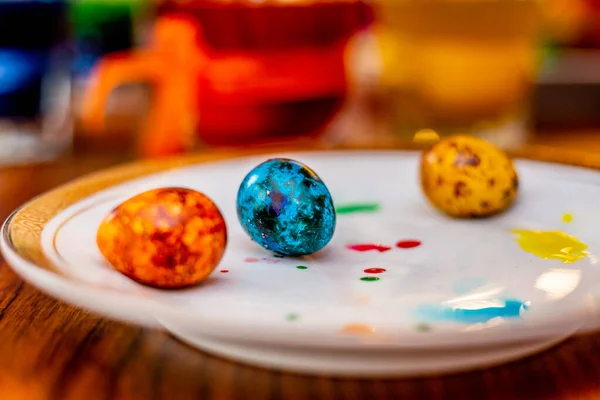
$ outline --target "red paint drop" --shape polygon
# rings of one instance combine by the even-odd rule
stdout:
[[[250,257],[246,258],[243,260],[246,262],[252,263],[260,261],[259,260],[258,258]]]
[[[227,273],[230,271],[228,270],[222,270],[219,272],[223,273]]]
[[[364,272],[368,274],[378,274],[386,272],[386,269],[380,268],[369,268],[364,270]]]
[[[385,252],[391,250],[391,248],[392,247],[375,244],[356,244],[352,245],[348,245],[347,248],[351,250],[362,252],[371,251],[371,250],[375,250],[379,252]]]
[[[409,249],[417,247],[421,245],[421,242],[417,240],[404,240],[397,242],[396,246],[399,248],[405,249]]]

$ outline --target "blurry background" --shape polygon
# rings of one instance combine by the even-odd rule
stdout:
[[[575,132],[587,132],[590,137],[600,130],[600,0],[370,0],[189,0],[185,1],[103,0],[24,0],[0,2],[0,163],[7,164],[51,159],[75,152],[122,152],[141,157],[157,157],[224,146],[245,146],[302,139],[326,145],[416,140],[459,133],[470,133],[482,136],[505,148],[515,148],[545,137],[567,140]]]

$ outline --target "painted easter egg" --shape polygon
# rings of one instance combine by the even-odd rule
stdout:
[[[254,168],[244,179],[239,188],[237,198],[237,215],[242,227],[252,240],[267,249],[279,254],[293,256],[312,254],[325,247],[333,236],[336,224],[336,215],[331,195],[327,187],[316,173],[304,164],[290,159],[271,159]]]
[[[484,140],[469,136],[455,136],[440,141],[423,153],[421,161],[421,183],[424,194],[434,206],[449,215],[456,217],[484,217],[499,213],[509,208],[516,198],[518,190],[518,176],[512,161],[503,151]]]
[[[116,270],[136,281],[146,285],[162,288],[180,288],[194,285],[204,280],[220,262],[226,246],[227,238],[226,224],[217,206],[205,195],[193,190],[182,188],[161,188],[142,193],[124,202],[109,213],[102,222],[97,233],[97,245],[104,256]]]

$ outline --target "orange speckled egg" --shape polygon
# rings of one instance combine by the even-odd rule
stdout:
[[[449,215],[456,217],[485,217],[504,211],[511,205],[517,196],[518,188],[518,176],[511,159],[501,150],[488,142],[478,138],[469,136],[455,136],[440,141],[423,153],[421,161],[421,183],[423,191],[432,204],[437,208]]]
[[[126,201],[113,210],[102,222],[97,233],[97,244],[104,257],[120,272],[139,283],[160,288],[180,288],[194,285],[204,280],[218,265],[223,255],[227,240],[227,231],[225,222],[221,213],[213,201],[203,194],[193,190],[182,188],[162,188],[145,192]]]

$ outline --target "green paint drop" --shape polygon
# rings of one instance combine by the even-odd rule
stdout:
[[[380,278],[371,276],[366,276],[368,277],[364,277],[360,278],[361,281],[372,282],[380,280]]]
[[[300,270],[305,270],[309,268],[305,266],[304,266],[297,266],[296,268]]]
[[[357,204],[349,204],[340,206],[336,208],[336,214],[347,214],[367,212],[375,212],[379,210],[379,205],[375,203],[361,203]]]
[[[294,313],[291,313],[287,315],[286,318],[287,321],[292,322],[297,321],[299,319],[299,315]]]

